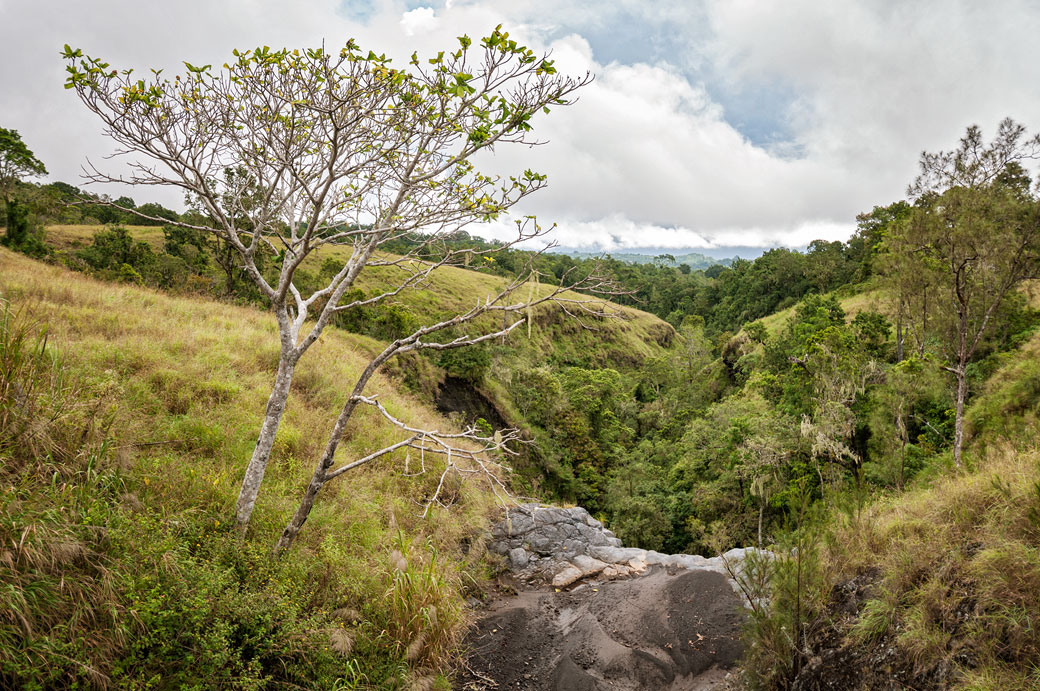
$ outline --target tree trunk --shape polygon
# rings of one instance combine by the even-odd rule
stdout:
[[[352,415],[357,403],[352,396],[345,405],[338,419],[325,449],[308,485],[304,496],[297,510],[283,532],[276,546],[276,552],[282,552],[290,547],[294,539],[307,520],[315,502],[316,497],[328,478],[328,471],[332,466],[335,454],[347,423]],[[367,382],[367,377],[362,376]]]
[[[225,243],[225,249],[223,261],[220,262],[226,274],[225,287],[225,294],[229,297],[234,295],[235,291],[235,269],[233,253],[234,249],[231,243]]]
[[[760,499],[760,503],[758,519],[758,536],[757,545],[761,550],[762,546],[762,537],[763,519],[764,507],[765,503],[764,499]]]
[[[956,396],[955,419],[954,450],[954,461],[957,468],[961,468],[963,438],[963,427],[964,407],[967,391],[966,367],[962,362],[954,372],[956,379]]]
[[[895,422],[900,436],[900,465],[898,483],[898,488],[901,492],[904,488],[905,476],[906,447],[908,442],[908,434],[906,417],[906,413],[902,406],[905,405],[905,400],[900,406]]]
[[[902,362],[904,358],[904,349],[905,331],[903,327],[903,302],[901,299],[897,316],[896,329],[897,347],[896,358],[896,362]]]
[[[276,552],[280,553],[289,548],[296,536],[307,520],[312,509],[318,493],[325,483],[326,479],[326,469],[320,469],[315,472],[307,487],[305,494],[297,510],[281,535],[276,546]]]
[[[925,353],[925,336],[927,333],[927,286],[925,286],[923,293],[922,324],[919,346],[919,356],[923,358]]]
[[[236,505],[236,520],[243,533],[248,525],[259,492],[278,428],[284,411],[289,392],[295,364],[283,354],[280,360],[276,379],[267,404],[264,421],[251,459],[247,467]]]
[[[905,471],[906,449],[907,441],[905,436],[901,440],[901,444],[900,461],[901,459],[898,486],[898,488],[901,492],[904,488],[905,478]]]

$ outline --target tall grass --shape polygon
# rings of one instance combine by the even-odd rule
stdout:
[[[107,534],[92,522],[123,489],[119,472],[107,465],[106,411],[102,402],[84,403],[76,386],[68,380],[59,356],[48,343],[47,331],[26,308],[15,310],[8,302],[0,299],[0,686],[40,688],[81,680],[95,686],[106,686],[113,652],[125,643],[127,630],[124,613],[104,551]]]
[[[423,521],[421,506],[436,485],[436,466],[428,477],[407,477],[396,458],[364,468],[330,486],[290,555],[272,560],[270,549],[302,493],[318,451],[344,396],[341,384],[363,368],[371,340],[332,332],[299,372],[249,537],[242,541],[232,529],[230,518],[244,462],[248,459],[272,379],[278,349],[270,317],[255,310],[96,281],[0,249],[0,296],[11,303],[4,313],[4,361],[0,466],[0,688],[365,688],[433,684],[450,660],[460,631],[463,582],[481,576],[479,531],[495,499],[475,482],[464,486],[451,510],[437,508]],[[425,642],[411,661],[407,650],[415,638],[397,623],[414,619],[415,611],[383,602],[392,582],[385,555],[408,542],[411,575],[397,587],[401,602],[417,602]],[[452,424],[378,375],[372,389],[396,416],[431,428],[450,429]],[[342,452],[344,460],[391,441],[397,432],[378,416],[362,415],[352,426]],[[458,547],[465,538],[475,546],[464,556]]]

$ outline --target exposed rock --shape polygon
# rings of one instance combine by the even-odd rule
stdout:
[[[566,508],[533,504],[526,504],[508,509],[505,517],[492,530],[491,551],[508,556],[509,565],[519,579],[528,583],[549,582],[555,587],[567,587],[580,580],[597,576],[602,579],[612,579],[644,573],[650,566],[718,572],[727,578],[738,595],[743,595],[731,575],[741,573],[743,559],[755,548],[737,548],[718,556],[709,558],[697,555],[669,554],[623,546],[619,539],[582,507]]]
[[[749,549],[737,549],[715,558],[627,548],[583,508],[564,508],[529,504],[514,508],[492,529],[491,551],[508,557],[508,565],[516,580],[515,594],[492,601],[469,637],[470,652],[461,686],[474,691],[496,688],[565,691],[633,691],[640,689],[691,691],[719,688],[741,653],[740,632],[746,603],[732,576],[739,573]]]
[[[528,552],[522,548],[517,547],[509,550],[509,558],[511,566],[516,569],[521,569],[527,566],[530,560],[530,556]]]
[[[456,686],[465,690],[520,689],[531,691],[634,691],[638,690],[685,691],[719,688],[741,654],[739,601],[722,575],[708,571],[679,569],[673,574],[660,567],[645,576],[568,590],[529,590],[494,602],[477,622],[468,639],[470,649],[465,672]]]
[[[565,564],[553,578],[552,583],[553,587],[565,587],[579,580],[583,575],[581,570],[574,566],[564,562]]]

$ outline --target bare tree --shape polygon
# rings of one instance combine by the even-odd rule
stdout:
[[[423,261],[443,236],[473,223],[494,219],[547,182],[544,176],[529,170],[506,179],[483,174],[474,166],[473,156],[502,143],[531,144],[531,118],[560,104],[592,77],[570,78],[558,74],[549,58],[520,45],[499,27],[475,46],[467,36],[459,37],[459,48],[424,61],[414,54],[407,69],[395,69],[385,56],[362,52],[352,40],[340,51],[258,49],[240,52],[220,70],[186,64],[187,72],[170,80],[155,72],[143,80],[66,46],[67,84],[100,119],[122,155],[129,155],[131,173],[125,181],[89,165],[87,175],[92,181],[179,187],[209,215],[215,227],[178,224],[212,233],[234,248],[243,268],[269,302],[278,324],[281,356],[258,439],[243,479],[235,516],[243,530],[248,526],[287,400],[294,369],[336,314],[376,304],[421,285],[440,266],[466,263],[476,248],[446,249],[433,260]],[[591,309],[581,299],[565,297],[566,288],[594,290],[605,285],[595,277],[563,282],[523,302],[513,297],[534,273],[531,266],[501,290],[451,318],[422,327],[390,344],[366,366],[339,416],[302,503],[279,544],[287,546],[306,519],[318,491],[330,479],[401,446],[385,449],[332,470],[335,451],[356,408],[371,401],[362,394],[375,371],[392,356],[414,350],[458,348],[503,337],[523,323],[531,304],[569,300],[584,309]],[[329,246],[346,247],[341,265],[326,285],[305,296],[293,280],[307,258]],[[378,295],[347,302],[343,299],[364,269],[374,266],[396,266],[398,279]],[[388,256],[379,249],[406,234],[426,238],[404,256]],[[408,447],[429,449],[453,437],[401,428],[410,434]],[[500,251],[546,232],[530,217],[517,223],[517,236]],[[255,260],[264,247],[278,257],[277,276],[266,276]],[[438,343],[436,332],[469,329],[469,334]],[[506,442],[489,444],[470,433],[477,447],[500,451]],[[494,328],[482,315],[502,314]]]
[[[911,324],[921,345],[930,334],[935,337],[945,361],[943,368],[955,377],[954,465],[961,466],[964,435],[964,409],[968,391],[968,366],[1007,296],[1025,279],[1036,276],[1040,267],[1040,214],[1023,161],[1040,157],[1040,135],[1027,138],[1024,127],[1007,118],[1000,123],[996,137],[987,145],[978,126],[970,126],[956,151],[921,154],[921,173],[907,191],[917,199],[912,214],[890,232],[885,245],[896,260],[892,263],[897,290],[910,310]]]

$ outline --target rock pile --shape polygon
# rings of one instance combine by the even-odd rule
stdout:
[[[619,539],[581,507],[567,508],[528,504],[508,509],[504,519],[494,526],[489,549],[508,558],[509,565],[519,579],[532,583],[548,582],[557,587],[566,587],[580,580],[594,577],[602,581],[644,573],[651,566],[657,565],[689,570],[712,571],[731,578],[730,569],[739,571],[741,562],[752,548],[733,549],[718,557],[678,554],[671,555],[649,550],[624,547]],[[735,583],[731,582],[734,589],[740,592]]]

